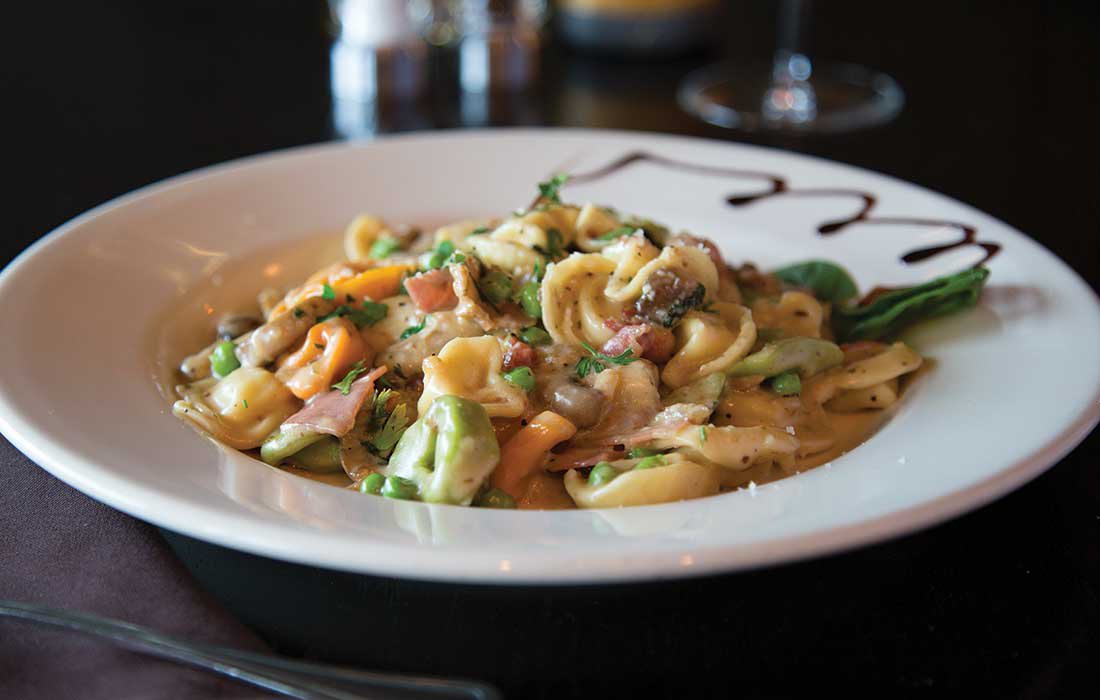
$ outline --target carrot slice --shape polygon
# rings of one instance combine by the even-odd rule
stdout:
[[[370,269],[357,273],[347,265],[338,265],[314,275],[303,285],[288,292],[282,301],[273,308],[270,314],[272,318],[284,312],[306,299],[323,296],[325,284],[329,284],[333,290],[337,304],[360,303],[366,299],[377,301],[397,294],[405,273],[416,268],[409,265],[394,265]]]
[[[545,411],[537,415],[502,446],[499,464],[492,474],[492,486],[501,489],[518,500],[525,495],[528,480],[541,469],[547,453],[555,445],[572,437],[577,429],[569,420],[553,412]]]
[[[361,336],[354,324],[342,317],[336,317],[314,325],[310,329],[301,347],[296,351],[285,357],[277,374],[297,397],[304,400],[327,389],[338,380],[357,362],[364,359],[367,351]]]

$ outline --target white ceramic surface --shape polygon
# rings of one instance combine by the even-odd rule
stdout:
[[[0,430],[22,451],[68,484],[134,516],[191,536],[262,555],[352,571],[440,580],[553,583],[653,579],[735,570],[831,552],[906,533],[980,506],[1035,477],[1082,440],[1100,416],[1100,306],[1093,292],[1067,266],[1031,239],[979,211],[926,190],[854,168],[777,151],[691,139],[617,132],[520,130],[422,135],[358,144],[331,144],[256,157],[184,175],[109,202],[65,225],[29,249],[0,275],[0,299],[9,331],[0,349]],[[607,511],[521,512],[466,509],[372,498],[292,476],[204,439],[174,418],[154,379],[165,374],[156,354],[166,324],[188,319],[208,300],[188,297],[188,290],[233,267],[233,260],[341,227],[359,211],[372,211],[396,222],[426,222],[498,213],[528,204],[536,182],[555,171],[588,171],[638,149],[692,163],[765,171],[783,176],[791,186],[865,189],[879,199],[873,215],[957,220],[977,227],[979,240],[1001,244],[985,299],[973,312],[919,328],[906,338],[936,364],[914,387],[892,420],[865,445],[827,466],[766,486],[696,501]],[[953,228],[859,222],[830,237],[816,234],[819,222],[852,216],[861,204],[856,197],[777,196],[734,209],[724,197],[763,189],[766,181],[695,174],[650,163],[637,163],[595,183],[566,187],[568,200],[604,202],[717,239],[731,261],[753,260],[765,267],[818,256],[842,261],[863,286],[911,283],[960,269],[978,259],[983,251],[968,246],[911,266],[898,261],[905,250],[952,242],[960,234]],[[234,282],[253,294],[264,282],[257,276]]]

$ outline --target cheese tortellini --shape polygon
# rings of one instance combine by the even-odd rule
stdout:
[[[220,380],[208,379],[178,388],[181,399],[174,403],[173,410],[175,415],[200,427],[216,439],[236,449],[250,449],[259,447],[266,437],[275,431],[283,421],[296,412],[302,405],[286,385],[281,382],[269,371],[256,367],[242,367]]]
[[[716,301],[709,312],[688,312],[676,330],[677,348],[675,355],[669,360],[662,372],[662,379],[665,384],[675,389],[712,374],[726,371],[749,353],[756,341],[757,333],[752,314],[742,305]]]
[[[503,355],[498,339],[489,336],[470,338],[457,338],[447,343],[437,355],[424,360],[424,388],[418,403],[418,409],[422,414],[437,397],[450,395],[472,400],[482,405],[491,417],[514,418],[522,414],[527,405],[527,399],[525,391],[504,379],[502,375]]]
[[[661,460],[663,464],[641,469],[634,468],[643,460],[626,460],[609,463],[619,474],[606,483],[593,484],[573,469],[565,475],[565,487],[576,504],[582,508],[614,508],[626,506],[656,504],[710,496],[719,493],[721,482],[721,470],[714,465],[696,463],[681,455],[672,455]]]

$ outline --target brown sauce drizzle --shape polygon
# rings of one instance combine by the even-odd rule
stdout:
[[[918,263],[954,249],[976,245],[985,251],[985,256],[973,266],[983,266],[1002,249],[998,243],[977,240],[977,230],[974,226],[956,221],[909,217],[872,217],[872,212],[878,201],[874,194],[854,189],[838,188],[790,188],[785,177],[766,172],[692,164],[641,151],[628,154],[599,169],[572,176],[570,182],[575,183],[592,182],[609,176],[638,162],[649,162],[673,169],[722,177],[756,180],[766,183],[767,189],[756,193],[731,195],[725,200],[730,206],[739,207],[777,196],[857,198],[863,202],[859,212],[848,218],[824,222],[817,227],[818,234],[825,236],[833,235],[852,225],[863,223],[891,225],[905,225],[930,228],[946,227],[958,230],[962,237],[953,243],[912,250],[902,254],[899,259],[906,264]]]

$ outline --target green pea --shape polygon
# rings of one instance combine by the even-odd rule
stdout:
[[[222,378],[230,374],[241,366],[240,362],[235,354],[235,344],[231,341],[226,340],[219,343],[211,354],[210,359],[211,370],[216,378]]]
[[[392,237],[385,236],[376,240],[371,247],[369,254],[369,258],[380,259],[384,259],[401,249],[401,244]]]
[[[595,486],[606,484],[615,478],[618,474],[617,470],[604,460],[595,465],[589,474],[588,479],[589,484]]]
[[[502,509],[514,509],[517,507],[515,499],[505,491],[497,488],[492,488],[484,493],[475,501],[474,505],[478,507]]]
[[[521,288],[519,294],[519,300],[520,304],[526,313],[533,318],[541,318],[542,314],[539,298],[539,285],[533,281],[527,281]]]
[[[418,490],[416,483],[408,479],[396,476],[390,476],[386,478],[381,490],[381,495],[388,498],[404,500],[411,500],[415,498]]]
[[[776,393],[782,396],[787,396],[800,394],[801,390],[801,381],[797,372],[793,371],[788,371],[774,377],[770,381],[771,388]]]
[[[648,457],[661,454],[661,451],[656,449],[640,447],[634,447],[629,450],[626,457],[633,459]]]
[[[530,368],[525,366],[521,366],[502,374],[505,380],[527,392],[531,391],[535,388],[536,384],[535,376]]]
[[[486,300],[493,304],[499,304],[505,301],[511,297],[513,292],[513,283],[511,278],[506,273],[496,270],[485,273],[478,282],[478,287],[481,293]]]
[[[667,459],[662,455],[651,455],[653,456],[646,457],[637,463],[634,468],[636,470],[643,470],[661,466],[667,465]]]
[[[519,332],[519,336],[522,341],[530,345],[547,345],[552,343],[552,338],[548,332],[536,326],[533,326],[523,329]]]
[[[381,473],[373,472],[360,482],[359,487],[360,493],[377,495],[381,494],[386,479]]]

